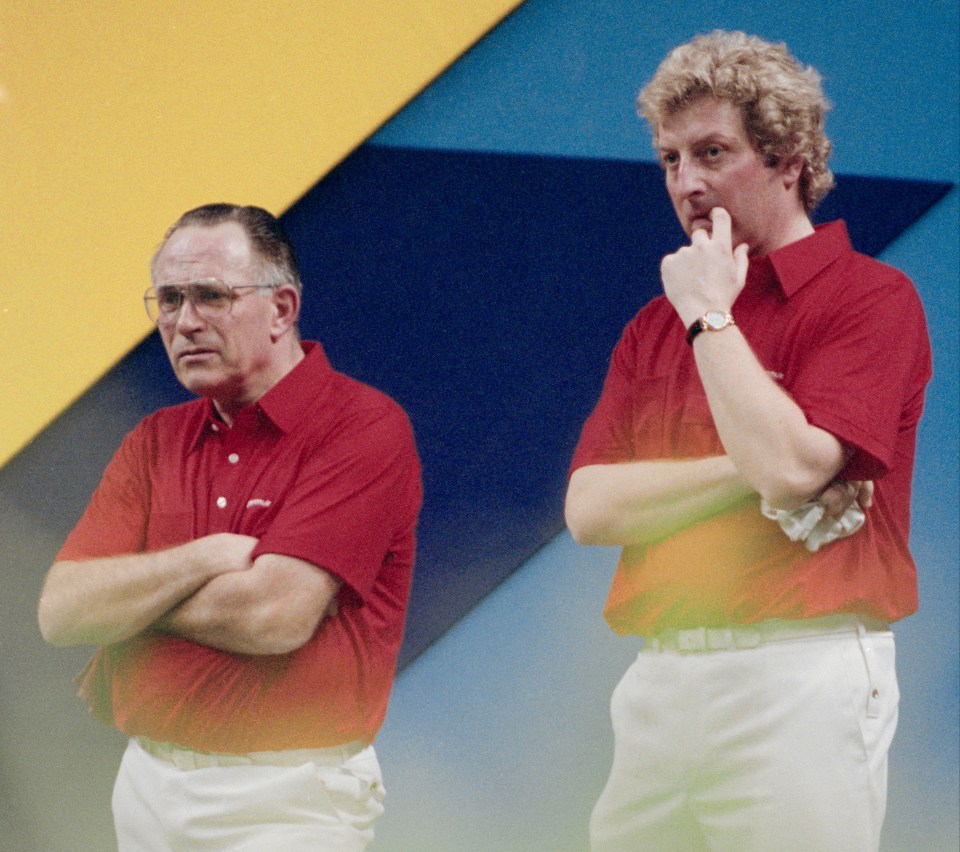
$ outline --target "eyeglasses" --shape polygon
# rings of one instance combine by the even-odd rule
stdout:
[[[274,291],[280,284],[228,285],[218,279],[208,278],[189,282],[166,284],[148,288],[143,298],[146,311],[151,321],[159,325],[169,325],[175,322],[185,300],[189,301],[199,316],[207,320],[219,319],[229,314],[235,301],[242,297],[235,292],[241,290],[269,289]]]

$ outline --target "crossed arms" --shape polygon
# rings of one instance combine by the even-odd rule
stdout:
[[[225,651],[248,654],[279,654],[293,652],[310,638],[325,615],[332,610],[341,582],[330,574],[303,560],[276,554],[263,554],[250,561],[257,539],[230,533],[217,533],[162,551],[78,561],[58,561],[49,570],[39,602],[38,617],[43,638],[54,645],[111,644],[128,639],[146,630],[162,631]]]
[[[857,498],[868,507],[872,497],[872,482],[835,482],[850,453],[834,435],[809,423],[801,408],[768,376],[738,328],[734,325],[718,333],[702,333],[695,339],[694,354],[710,410],[726,455],[690,460],[659,460],[583,466],[570,477],[565,506],[566,522],[575,540],[583,544],[624,545],[650,543],[720,512],[752,494],[758,494],[772,506],[789,510],[818,498],[836,518]],[[732,251],[729,214],[717,207],[713,214],[713,234],[696,230],[691,245],[666,258],[661,269],[666,295],[686,327],[708,310],[730,310],[745,282],[747,266],[746,246]]]

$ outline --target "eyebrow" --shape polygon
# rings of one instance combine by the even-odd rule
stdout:
[[[221,279],[210,277],[203,278],[165,281],[156,283],[155,288],[172,287],[204,286],[217,285],[229,286]]]
[[[710,132],[694,140],[689,146],[694,148],[713,143],[721,143],[730,145],[738,141],[738,137],[730,136],[718,131],[710,131]],[[656,148],[659,151],[665,151],[676,150],[677,146],[663,145],[658,138]]]

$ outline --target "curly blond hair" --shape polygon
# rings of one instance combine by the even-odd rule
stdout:
[[[811,212],[834,185],[834,177],[827,164],[832,145],[824,133],[824,122],[829,105],[822,91],[820,75],[812,68],[801,65],[782,43],[771,43],[745,33],[718,31],[698,37],[674,49],[660,65],[651,81],[641,91],[637,100],[638,110],[649,123],[656,139],[663,118],[684,108],[700,97],[710,96],[729,101],[740,108],[747,132],[755,147],[771,166],[800,156],[804,164],[799,181],[800,198],[807,213]]]

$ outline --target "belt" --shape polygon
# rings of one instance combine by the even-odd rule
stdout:
[[[233,766],[296,766],[312,763],[323,765],[340,765],[367,747],[365,743],[358,741],[339,746],[320,749],[302,749],[240,753],[219,753],[199,751],[172,743],[156,741],[145,737],[138,736],[133,738],[144,751],[183,770]]]
[[[862,629],[881,631],[888,629],[887,625],[857,616],[842,614],[802,620],[782,620],[774,619],[747,625],[734,625],[719,627],[701,627],[682,629],[669,629],[655,635],[644,638],[644,650],[690,653],[754,648],[770,643],[847,634],[856,635]]]

